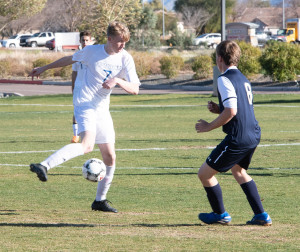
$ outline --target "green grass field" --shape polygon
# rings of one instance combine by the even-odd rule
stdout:
[[[205,134],[197,134],[194,129],[195,122],[201,118],[209,121],[214,119],[215,115],[209,113],[206,108],[207,101],[217,99],[208,95],[191,95],[169,94],[165,95],[112,95],[111,100],[111,111],[114,121],[117,138],[117,167],[113,183],[107,197],[120,212],[115,214],[90,211],[96,192],[96,184],[86,181],[81,174],[81,165],[90,157],[102,158],[96,147],[94,152],[71,160],[51,170],[46,183],[40,182],[35,175],[29,171],[29,163],[40,162],[56,150],[70,142],[72,135],[72,98],[68,95],[33,97],[13,97],[6,99],[0,99],[0,191],[0,251],[300,251],[300,198],[300,165],[299,161],[300,145],[300,94],[254,95],[256,116],[262,129],[262,140],[253,158],[249,173],[257,184],[265,209],[271,216],[273,223],[272,227],[249,226],[244,224],[251,219],[253,214],[244,194],[229,172],[217,176],[222,188],[226,210],[232,215],[232,221],[230,226],[205,225],[198,220],[198,212],[211,212],[204,190],[197,177],[197,171],[212,149],[225,136],[220,129]]]

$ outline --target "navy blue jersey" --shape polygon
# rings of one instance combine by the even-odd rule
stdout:
[[[237,68],[228,69],[224,74],[222,74],[219,78],[225,77],[226,81],[232,85],[235,90],[229,94],[221,94],[218,86],[218,93],[220,112],[224,111],[224,107],[223,103],[230,99],[237,99],[237,114],[227,123],[223,127],[223,131],[227,134],[226,138],[234,145],[240,148],[251,148],[257,146],[260,140],[261,132],[260,128],[254,114],[253,102],[253,98],[251,86],[249,81]]]

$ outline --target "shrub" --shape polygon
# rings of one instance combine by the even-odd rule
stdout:
[[[300,74],[300,47],[297,45],[279,42],[268,43],[265,49],[260,58],[261,65],[264,70],[266,75],[270,76],[274,81],[283,81],[296,80],[298,75]]]
[[[72,65],[68,65],[68,66],[63,67],[56,70],[54,74],[54,76],[58,76],[64,79],[70,79],[72,74]]]
[[[6,60],[1,60],[0,63],[0,77],[2,78],[6,78],[10,75],[11,71],[11,65],[10,61]]]
[[[238,41],[240,42],[237,42],[241,49],[241,55],[240,60],[238,66],[239,70],[246,76],[249,78],[253,77],[252,76],[261,72],[261,66],[259,60],[261,56],[261,50],[258,48],[253,46],[249,43],[247,43],[243,41]]]
[[[161,73],[165,75],[168,78],[172,78],[177,76],[179,72],[180,69],[184,66],[184,62],[182,58],[179,56],[173,55],[171,56],[164,56],[160,59],[161,69]]]
[[[202,56],[195,57],[193,60],[192,65],[192,69],[195,73],[193,77],[195,78],[193,79],[204,79],[212,76],[212,68],[213,66],[212,59],[210,56],[206,55],[200,55]]]
[[[167,41],[168,45],[176,46],[177,47],[181,49],[188,48],[188,47],[193,45],[193,39],[194,37],[185,33],[179,32],[181,31],[176,30],[175,34],[168,40]]]
[[[261,51],[258,47],[254,47],[249,43],[244,42],[246,41],[237,41],[238,44],[241,50],[241,55],[240,60],[238,64],[238,68],[247,78],[251,79],[252,76],[261,72],[261,67],[260,63]],[[216,61],[216,52],[214,51],[211,56],[211,58],[214,65]]]
[[[43,66],[51,63],[51,60],[46,58],[40,58],[32,62],[33,68],[39,67],[42,67]],[[49,69],[51,70],[48,70],[41,74],[42,79],[43,78],[48,77],[53,77],[55,72],[55,70],[53,69]]]
[[[134,59],[135,64],[136,68],[136,71],[139,77],[144,77],[150,74],[151,72],[151,65],[153,62],[153,58],[154,58],[150,53],[144,52],[138,52],[134,51],[136,52],[131,52],[131,54]]]

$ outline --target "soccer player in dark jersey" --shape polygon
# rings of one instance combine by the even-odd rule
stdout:
[[[222,190],[215,176],[219,172],[226,172],[231,169],[232,174],[243,190],[254,213],[254,217],[246,224],[261,225],[268,226],[272,224],[270,216],[265,212],[255,183],[251,177],[247,174],[247,170],[254,152],[260,141],[261,131],[254,114],[252,89],[249,81],[237,68],[241,53],[239,46],[233,41],[223,41],[216,47],[216,63],[221,74],[218,79],[218,91],[219,105],[211,101],[208,104],[208,110],[213,113],[218,114],[218,117],[210,123],[201,119],[196,123],[195,128],[198,133],[207,132],[213,130],[222,126],[225,133],[227,134],[223,141],[214,149],[200,168],[198,172],[198,176],[207,194],[208,199],[213,211],[210,213],[199,213],[199,219],[207,224],[227,224],[231,221],[231,217],[226,211],[223,203]]]

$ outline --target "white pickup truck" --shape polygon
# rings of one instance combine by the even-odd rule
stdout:
[[[38,32],[40,33],[36,33],[31,37],[27,39],[26,40],[26,46],[33,47],[41,46],[45,46],[47,41],[48,41],[54,38],[54,34],[51,32]]]

